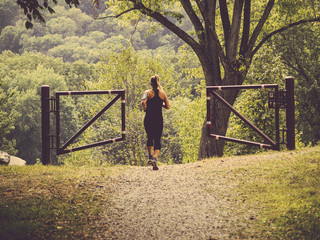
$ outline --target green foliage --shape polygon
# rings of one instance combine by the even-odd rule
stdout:
[[[12,155],[16,154],[15,145],[15,141],[14,139],[10,141],[6,138],[10,131],[14,129],[13,123],[15,119],[16,115],[14,111],[9,112],[4,110],[7,108],[8,101],[12,96],[14,92],[9,93],[5,92],[2,88],[2,82],[0,79],[0,150]]]
[[[97,61],[99,57],[99,50],[96,48],[94,43],[89,41],[91,40],[86,37],[80,37],[75,36],[71,37],[68,37],[64,39],[64,44],[59,45],[52,48],[48,50],[47,54],[54,57],[59,58],[57,57],[62,57],[65,62],[73,62],[85,59],[87,63],[97,62]]]
[[[174,138],[172,136],[172,140],[178,141],[181,149],[181,154],[180,158],[182,163],[187,163],[196,161],[198,158],[198,147],[200,143],[201,131],[200,131],[203,124],[203,120],[206,114],[205,89],[203,80],[202,85],[198,85],[197,91],[199,91],[201,95],[192,100],[186,97],[178,97],[174,99],[172,103],[173,119],[172,123],[175,127],[177,132]]]
[[[320,128],[317,119],[320,119],[320,88],[319,79],[320,75],[319,66],[319,61],[320,57],[319,52],[320,46],[319,44],[320,32],[318,28],[319,24],[315,23],[296,28],[295,30],[289,30],[274,39],[274,46],[275,50],[281,52],[281,58],[286,67],[290,70],[291,75],[295,77],[296,81],[295,82],[296,106],[298,111],[297,122],[297,128],[300,133],[301,131],[301,139],[304,144],[310,144],[314,145],[320,140]]]
[[[16,18],[17,18],[17,14],[16,13],[18,9],[18,7],[14,1],[8,0],[2,0],[0,3],[0,32],[1,32],[3,28],[9,25],[13,25]]]
[[[123,48],[121,52],[109,51],[105,57],[98,65],[99,80],[95,81],[86,81],[87,90],[98,90],[103,89],[107,90],[118,89],[124,89],[126,92],[126,141],[115,144],[105,146],[97,149],[95,156],[92,151],[86,151],[96,158],[99,165],[101,159],[114,164],[120,163],[124,164],[143,165],[146,163],[146,156],[145,145],[146,139],[143,124],[143,120],[144,114],[141,110],[141,96],[146,89],[150,88],[149,83],[150,77],[156,73],[160,75],[163,80],[161,81],[166,91],[169,98],[175,94],[177,84],[173,79],[171,67],[159,59],[155,59],[138,55],[131,47],[127,48]],[[94,128],[85,132],[84,137],[79,143],[83,144],[104,139],[109,139],[115,136],[121,136],[120,113],[120,104],[116,104],[102,118]],[[87,98],[87,100],[82,100],[87,110],[80,113],[82,115],[81,119],[91,119],[92,115],[104,106],[109,101],[99,102],[97,98]],[[170,160],[172,156],[170,149],[169,142],[166,138],[166,132],[171,130],[165,127],[163,141],[164,146],[162,156],[165,162]],[[78,157],[83,155],[79,154],[64,160],[67,162],[80,162]]]
[[[107,51],[113,45],[122,44],[124,46],[129,38],[136,50],[150,48],[155,49],[162,46],[174,46],[176,50],[182,44],[169,31],[157,25],[157,31],[153,31],[155,24],[144,17],[134,21],[137,23],[132,24],[132,19],[126,22],[105,20],[95,21],[91,16],[76,8],[67,9],[61,2],[55,8],[55,14],[46,16],[47,19],[46,24],[35,22],[35,27],[31,30],[26,30],[21,19],[15,23],[11,23],[11,25],[5,26],[0,36],[0,52],[10,50],[16,53],[31,52],[40,52],[47,55],[57,57],[62,57],[65,62],[72,62],[80,60],[90,63],[96,63],[99,59],[101,52]],[[92,4],[91,2],[83,1],[82,4]],[[110,10],[106,10],[106,14],[111,14]],[[6,5],[4,7],[10,7]]]
[[[143,124],[144,114],[141,110],[141,96],[146,89],[150,88],[149,81],[150,77],[156,73],[161,77],[161,82],[171,102],[172,109],[168,111],[164,110],[164,129],[162,141],[161,161],[167,163],[177,163],[195,161],[197,157],[198,147],[200,136],[200,131],[203,121],[205,107],[203,95],[204,85],[196,85],[202,75],[197,71],[192,69],[197,66],[190,55],[181,53],[182,68],[176,64],[176,58],[172,49],[168,52],[164,49],[160,49],[156,52],[148,50],[138,53],[131,47],[115,46],[116,50],[108,51],[105,57],[96,65],[99,76],[97,80],[86,81],[86,90],[95,90],[126,89],[126,141],[97,148],[69,154],[60,158],[61,162],[68,164],[97,166],[110,163],[118,164],[144,165],[146,160],[146,152],[145,148],[146,136]],[[116,103],[114,107],[110,108],[94,125],[86,130],[74,146],[84,145],[95,142],[121,136],[120,115],[120,104]],[[112,97],[102,96],[76,98],[78,113],[77,119],[83,124],[90,119],[112,99]],[[174,74],[174,69],[178,69],[181,75]],[[175,79],[183,79],[180,83]]]
[[[5,50],[9,50],[16,53],[19,53],[21,46],[20,40],[22,36],[23,35],[27,33],[27,31],[26,29],[22,27],[7,26],[3,29],[2,29],[0,37],[0,52],[4,51]]]
[[[8,141],[16,140],[16,147],[19,152],[18,156],[26,160],[28,164],[35,163],[37,158],[41,156],[41,128],[40,87],[43,85],[49,85],[52,91],[68,89],[63,73],[55,72],[54,67],[61,67],[61,61],[47,58],[39,54],[26,54],[21,57],[10,52],[4,52],[0,57],[0,64],[3,70],[6,69],[9,71],[3,71],[0,73],[3,80],[2,91],[7,94],[14,90],[15,94],[9,99],[5,109],[7,113],[14,112],[15,116],[13,123],[14,127],[7,136]],[[76,127],[75,120],[75,107],[72,101],[62,101],[66,113],[63,118],[68,124],[64,126],[63,131],[67,133],[72,132]]]
[[[91,15],[96,15],[94,6],[93,13],[88,9],[66,8],[61,1],[55,7],[55,14],[46,16],[46,23],[33,22],[34,28],[26,30],[22,20],[22,16],[19,15],[16,22],[7,22],[11,25],[4,25],[3,30],[0,36],[0,52],[10,50],[16,53],[31,52],[40,52],[47,55],[57,57],[62,57],[64,61],[71,62],[80,60],[91,63],[96,63],[99,59],[101,52],[107,51],[113,45],[118,45],[120,40],[122,45],[126,45],[128,38],[136,50],[140,50],[149,48],[154,49],[164,46],[174,46],[176,51],[182,43],[166,29],[145,18],[133,18],[136,20],[120,21],[103,20],[95,21]],[[89,0],[85,0],[80,3],[91,8],[94,4]],[[110,9],[104,9],[101,14],[112,15]],[[10,5],[4,4],[4,10],[10,11]]]
[[[62,156],[61,161],[66,164],[98,166],[108,163],[118,163],[138,165],[144,165],[146,152],[144,148],[146,139],[143,123],[144,114],[140,108],[140,98],[145,89],[149,88],[149,77],[158,72],[162,79],[162,83],[169,97],[175,105],[175,109],[165,113],[165,131],[162,139],[163,143],[162,157],[164,162],[179,163],[183,161],[182,157],[186,156],[189,162],[195,160],[198,149],[197,140],[195,145],[192,137],[199,138],[198,129],[199,131],[198,117],[204,114],[197,114],[201,107],[200,89],[195,90],[202,77],[201,73],[196,69],[200,66],[195,62],[192,54],[179,50],[178,56],[173,48],[159,48],[155,51],[145,50],[138,53],[131,48],[124,48],[119,45],[113,50],[109,50],[104,60],[96,65],[80,61],[72,63],[64,63],[62,59],[49,57],[39,54],[25,53],[20,56],[7,51],[0,55],[5,83],[2,87],[5,91],[15,88],[18,94],[12,100],[7,111],[14,109],[19,116],[14,123],[16,129],[10,133],[10,139],[17,138],[17,147],[20,157],[25,158],[29,164],[34,163],[40,156],[40,100],[39,93],[41,84],[50,85],[52,94],[55,90],[115,89],[124,88],[127,92],[127,104],[130,110],[127,110],[127,143],[120,143],[81,152],[77,152],[70,155]],[[61,97],[62,142],[71,137],[79,127],[93,117],[110,99],[88,98],[67,98]],[[119,104],[107,111],[110,116],[104,116],[98,125],[88,129],[74,146],[78,146],[115,137],[121,136]],[[191,117],[192,124],[176,121],[177,118]],[[110,155],[114,156],[113,160],[108,159]],[[190,99],[197,99],[194,103]],[[184,151],[180,150],[183,144]],[[181,79],[180,83],[175,79]]]
[[[50,4],[57,4],[57,0],[44,0],[40,5],[37,0],[30,0],[28,1],[18,0],[17,3],[24,11],[24,13],[27,17],[27,19],[25,23],[26,28],[28,29],[33,27],[32,20],[37,20],[41,22],[45,22],[45,20],[41,11],[45,10],[52,14],[53,13],[55,12],[51,6]],[[67,0],[65,2],[70,6],[68,7],[74,6],[78,6],[80,1],[76,0]]]
[[[83,90],[85,86],[85,82],[92,80],[97,78],[96,69],[94,64],[88,64],[82,60],[78,60],[70,64],[64,64],[63,75],[65,76],[65,80],[69,88],[64,90]]]
[[[315,17],[319,11],[320,6],[320,2],[316,0],[309,1],[299,0],[278,0],[278,5],[279,5],[278,9],[280,17],[281,16],[286,16],[288,21],[292,22],[302,16],[302,17],[307,18]]]
[[[35,51],[43,52],[47,52],[51,49],[57,46],[62,44],[63,42],[62,36],[58,34],[48,34],[42,37],[37,37],[33,36],[31,37],[27,35],[22,36],[21,43],[22,41],[22,48],[27,52],[37,52]]]
[[[46,24],[51,34],[58,34],[62,35],[62,37],[70,36],[74,36],[76,32],[77,28],[77,25],[75,21],[69,18],[65,17],[61,17],[59,18],[54,18],[47,22],[47,24]]]

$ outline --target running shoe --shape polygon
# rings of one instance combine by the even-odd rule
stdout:
[[[152,164],[154,160],[153,156],[149,156],[148,162],[147,163],[148,165],[152,165]]]
[[[157,165],[157,159],[153,158],[152,164],[153,168],[153,170],[159,170],[158,166]]]

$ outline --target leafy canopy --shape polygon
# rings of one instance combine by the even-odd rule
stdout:
[[[51,7],[53,2],[53,4],[57,4],[57,0],[43,0],[42,4],[37,1],[39,0],[17,0],[17,4],[24,10],[24,14],[27,16],[26,27],[28,29],[33,27],[32,20],[38,20],[41,22],[45,22],[45,20],[41,11],[47,11],[52,14],[53,13],[55,13],[54,9]],[[70,7],[75,6],[75,7],[79,6],[79,1],[77,0],[65,0],[65,1],[69,6]]]

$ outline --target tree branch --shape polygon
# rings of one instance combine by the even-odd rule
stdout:
[[[283,59],[283,63],[289,67],[290,68],[297,72],[297,73],[301,75],[306,79],[308,83],[309,83],[313,82],[310,79],[310,78],[304,69],[298,61],[298,60],[294,55],[294,59],[295,63],[297,66],[293,66],[295,65],[289,61],[293,59],[288,60],[286,57],[282,57]]]
[[[212,37],[216,43],[218,55],[225,71],[227,71],[228,67],[229,67],[228,62],[228,61],[221,45],[218,37],[215,31],[210,31],[210,33]]]
[[[135,33],[137,29],[139,21],[141,20],[139,18],[135,24],[134,29],[130,37],[130,42],[133,46],[133,36]]]
[[[134,8],[138,9],[141,13],[150,17],[162,24],[162,25],[166,27],[180,38],[190,46],[195,52],[200,58],[202,53],[203,55],[202,49],[198,42],[195,40],[193,38],[180,28],[170,21],[165,17],[163,15],[144,6],[142,2],[137,0],[129,0],[134,4]]]
[[[251,55],[252,58],[256,52],[261,48],[263,44],[267,41],[273,36],[278,33],[280,33],[288,29],[302,24],[314,22],[320,22],[320,17],[316,17],[318,18],[306,20],[302,20],[289,24],[289,25],[276,30],[270,33],[261,40],[261,41],[255,48],[252,52]]]
[[[189,0],[180,0],[181,3],[183,7],[190,19],[194,26],[196,31],[200,31],[204,30],[204,29],[201,22],[199,18],[192,7],[192,6]]]
[[[242,38],[240,46],[240,55],[244,55],[245,51],[246,52],[249,39],[250,31],[251,12],[251,0],[245,0],[244,11],[244,18],[243,25]]]
[[[200,11],[202,16],[205,17],[205,13],[206,9],[204,5],[205,5],[205,2],[200,0],[195,0]],[[215,1],[217,0],[213,0]]]
[[[261,31],[261,30],[265,23],[268,18],[269,15],[274,5],[275,0],[269,0],[269,1],[264,11],[264,12],[257,25],[253,32],[253,33],[249,41],[248,47],[247,50],[250,53],[254,47],[255,43],[256,42],[259,35]]]
[[[116,15],[111,15],[103,17],[93,18],[98,20],[102,19],[113,18],[118,18],[124,14],[134,10],[138,10],[138,9],[134,7],[129,9],[128,9]]]
[[[224,33],[225,39],[226,47],[227,49],[227,43],[229,42],[230,34],[230,30],[231,26],[229,16],[226,0],[219,0],[220,9],[220,13],[222,21]]]
[[[207,21],[210,21],[209,18],[211,19],[211,23],[213,19],[213,23],[216,15],[216,13],[217,7],[216,9],[217,1],[219,0],[195,0],[197,4],[199,9],[200,9],[201,14],[207,23]]]
[[[195,28],[196,32],[197,35],[200,41],[200,45],[203,41],[204,43],[204,28],[199,18],[192,7],[192,6],[189,0],[180,0],[181,3],[183,7],[190,19]]]
[[[241,18],[244,0],[235,0],[233,11],[233,16],[230,34],[230,37],[226,43],[227,47],[227,51],[226,54],[228,59],[230,60],[231,56],[236,56],[238,45],[240,28],[241,24]]]

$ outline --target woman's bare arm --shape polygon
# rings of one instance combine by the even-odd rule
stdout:
[[[167,109],[170,109],[170,105],[167,97],[165,93],[164,103],[163,107]]]
[[[143,111],[146,112],[146,106],[147,108],[146,104],[147,106],[148,93],[149,92],[145,91],[142,98],[142,103],[141,101],[142,105]]]

